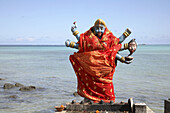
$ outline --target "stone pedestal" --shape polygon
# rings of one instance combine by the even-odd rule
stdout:
[[[97,103],[89,102],[82,102],[78,103],[74,100],[71,102],[70,103],[66,103],[65,110],[61,112],[64,113],[85,113],[83,112],[88,113],[96,113],[96,111],[99,111],[99,113],[155,113],[144,103],[133,103],[133,99],[131,97],[126,104],[126,102],[114,103],[112,102],[108,103],[104,103],[104,101],[102,102]],[[164,112],[166,113],[170,113],[170,112]],[[164,102],[167,104],[167,101]],[[166,106],[169,107],[169,106],[170,105]]]
[[[100,111],[100,113],[103,113],[107,111],[107,113],[155,113],[144,103],[137,103],[133,104],[133,111],[131,111],[131,109],[128,103],[112,103],[114,104],[106,103],[102,104],[94,103],[92,104],[86,103],[82,104],[78,103],[71,104],[73,103],[67,103],[66,106],[66,110],[71,113],[77,112],[78,113],[82,113],[83,111],[88,113],[92,112],[95,113],[96,110]],[[167,113],[169,113],[168,111]]]
[[[133,112],[138,113],[155,113],[144,103],[135,103],[134,105],[135,111]]]
[[[127,104],[117,104],[119,103],[115,104],[117,103],[113,104],[108,103],[100,104],[95,103],[93,104],[87,104],[89,103],[81,104],[77,103],[71,104],[72,103],[67,103],[66,106],[67,111],[84,111],[95,112],[97,110],[102,111],[106,111],[110,112],[108,111],[112,112],[110,111],[118,113],[124,112],[122,113],[127,112],[130,110],[129,108],[129,105]]]

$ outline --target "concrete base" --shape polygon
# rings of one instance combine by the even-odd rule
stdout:
[[[135,110],[134,108],[135,111],[133,112],[138,113],[155,113],[144,103],[135,103],[134,106]]]
[[[128,103],[123,102],[117,103],[112,103],[114,102],[109,103],[105,103],[101,102],[97,103],[89,102],[84,103],[80,102],[81,103],[75,103],[77,102],[73,100],[71,103],[66,103],[65,110],[61,112],[64,113],[85,113],[83,112],[88,113],[96,113],[96,111],[99,111],[99,113],[155,113],[144,103],[135,103],[134,105],[133,100],[131,97],[128,101]],[[165,112],[168,113],[170,112]]]
[[[67,103],[66,106],[66,111],[70,113],[82,113],[84,112],[89,113],[93,113],[91,112],[95,113],[97,109],[98,110],[101,111],[98,113],[107,113],[105,112],[110,113],[155,113],[144,103],[137,103],[133,104],[133,112],[131,112],[130,107],[128,103],[116,103],[112,104],[108,103],[100,104],[95,103],[91,104],[87,103],[83,104],[76,103],[72,104],[73,103]]]
[[[122,113],[127,112],[131,109],[129,109],[129,105],[127,104],[96,104],[98,103],[93,104],[89,104],[87,103],[83,104],[75,103],[76,104],[67,103],[66,106],[67,111],[83,111],[96,112],[96,110],[102,111],[106,111],[110,112],[109,111],[113,112],[113,111],[117,113]]]

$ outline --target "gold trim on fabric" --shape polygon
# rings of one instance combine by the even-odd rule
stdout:
[[[90,92],[90,95],[92,95],[92,92]]]
[[[111,59],[112,60],[115,58],[112,56]]]
[[[105,62],[107,66],[110,66],[109,61],[107,59]]]
[[[109,97],[107,97],[107,100],[109,100]]]
[[[110,33],[109,30],[107,30],[105,35],[109,34]]]
[[[112,92],[112,89],[110,89],[110,92]]]
[[[99,38],[98,40],[99,44],[99,47],[101,47],[101,49],[105,49],[105,46],[104,48],[102,41],[101,43]]]
[[[102,41],[107,41],[109,39],[106,37],[107,36],[103,37]]]
[[[95,89],[98,87],[94,86],[94,90]]]
[[[89,30],[88,34],[90,39],[91,39],[95,36],[93,32],[90,30]]]
[[[79,93],[85,97],[95,101],[100,101],[100,99],[90,96],[92,95],[86,94],[84,92],[85,90],[82,92],[80,89]]]
[[[94,37],[91,35],[88,37],[91,39]]]
[[[86,83],[86,86],[88,86],[88,83]]]
[[[115,45],[119,44],[117,43],[119,42],[115,41]]]
[[[112,83],[112,80],[101,78],[97,78],[98,80],[110,83]]]
[[[92,44],[88,44],[87,47],[89,48],[91,45]]]

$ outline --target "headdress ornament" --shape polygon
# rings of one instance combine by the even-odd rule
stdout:
[[[102,24],[100,25],[104,25],[105,28],[106,26],[105,22],[101,19],[97,19],[95,22],[94,26]]]

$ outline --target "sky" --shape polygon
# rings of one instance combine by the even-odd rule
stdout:
[[[93,26],[95,21],[100,18],[104,20],[108,29],[118,38],[127,28],[131,29],[132,33],[125,41],[124,43],[128,43],[131,39],[135,38],[138,44],[170,44],[170,0],[82,0],[84,1],[78,0],[0,0],[0,45],[65,45],[65,40],[69,39],[73,41],[77,41],[75,37],[73,36],[71,31],[71,27],[76,20],[79,33],[83,33]]]

